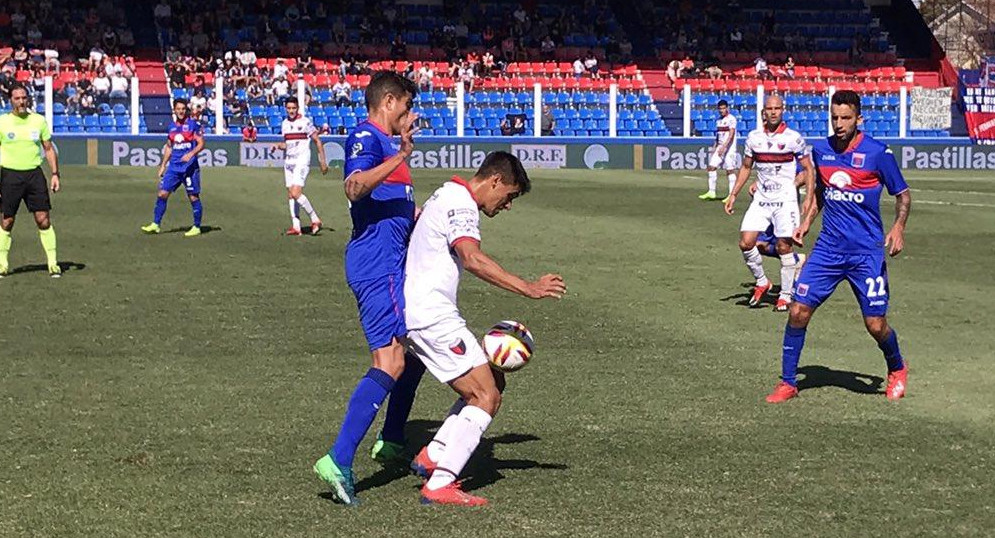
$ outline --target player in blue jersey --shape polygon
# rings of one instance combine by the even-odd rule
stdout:
[[[158,171],[159,183],[153,222],[141,228],[144,233],[157,234],[161,231],[160,226],[167,207],[168,197],[182,184],[192,205],[193,225],[184,235],[188,237],[201,235],[202,205],[200,198],[200,169],[197,156],[204,147],[205,143],[200,124],[196,120],[187,117],[188,103],[183,99],[175,99],[173,107],[175,120],[170,126],[167,141],[163,151],[163,158]]]
[[[364,93],[370,118],[356,127],[346,140],[345,188],[353,224],[352,236],[345,253],[346,279],[357,300],[361,323],[372,354],[372,365],[353,392],[339,433],[331,449],[314,466],[315,473],[330,486],[337,501],[346,504],[356,504],[352,466],[358,445],[369,429],[379,408],[390,393],[391,398],[380,442],[375,446],[374,457],[381,460],[400,455],[403,444],[403,429],[424,367],[416,357],[406,359],[401,340],[407,333],[404,315],[404,267],[408,240],[414,225],[416,208],[410,172],[405,161],[412,152],[417,115],[410,111],[417,92],[415,84],[398,73],[383,71],[374,75]],[[400,144],[393,140],[394,135],[400,135]]]
[[[779,403],[797,396],[796,371],[811,316],[843,280],[847,280],[860,305],[866,328],[878,343],[887,364],[888,376],[886,395],[889,400],[901,399],[906,392],[908,370],[900,351],[896,332],[889,326],[886,316],[890,292],[884,252],[896,257],[903,249],[905,228],[911,205],[909,189],[890,150],[885,145],[858,131],[858,123],[862,121],[860,99],[855,92],[847,90],[835,93],[830,103],[834,136],[816,142],[812,150],[818,178],[816,204],[807,211],[802,226],[795,232],[795,240],[801,242],[820,210],[824,211],[822,230],[797,282],[783,341],[781,381],[766,399],[770,403]],[[896,198],[896,219],[887,235],[883,234],[880,201],[883,189]]]

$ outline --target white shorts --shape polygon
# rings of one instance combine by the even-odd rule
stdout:
[[[433,376],[443,383],[448,383],[478,366],[489,363],[487,357],[479,342],[462,320],[440,323],[423,329],[409,330],[407,337],[408,349],[420,359]]]
[[[794,231],[800,224],[800,220],[798,203],[790,201],[784,202],[764,202],[755,198],[744,216],[740,231],[747,231],[764,232],[772,223],[774,230],[774,236],[780,238],[791,238]]]
[[[735,148],[730,148],[726,153],[724,157],[720,156],[717,152],[713,150],[710,155],[708,165],[710,167],[723,170],[736,170],[740,167],[739,155]]]
[[[294,186],[304,187],[309,173],[309,165],[290,163],[285,163],[284,169],[285,173],[285,184],[287,188]]]

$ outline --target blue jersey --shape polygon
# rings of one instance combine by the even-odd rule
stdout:
[[[202,136],[201,126],[197,121],[191,118],[188,118],[181,123],[172,122],[169,129],[168,138],[171,148],[171,153],[168,165],[169,170],[181,172],[191,171],[200,167],[196,156],[188,162],[183,162],[182,157],[197,145],[197,137]]]
[[[841,153],[835,152],[828,138],[814,142],[812,153],[817,174],[816,185],[818,194],[824,203],[822,230],[814,247],[845,254],[868,254],[881,253],[884,245],[884,237],[880,207],[882,191],[886,188],[889,194],[894,196],[906,191],[908,187],[891,152],[886,145],[858,132],[848,147]]]
[[[415,204],[410,172],[406,163],[402,162],[384,181],[364,197],[351,203],[350,210],[353,226],[352,238],[346,248],[345,265],[347,281],[352,282],[366,280],[396,274],[403,271],[408,240],[414,225]],[[359,124],[347,138],[344,174],[346,178],[355,172],[371,170],[397,154],[400,148],[385,131],[374,123],[367,121]]]

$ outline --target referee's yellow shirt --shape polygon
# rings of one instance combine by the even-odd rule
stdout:
[[[51,140],[51,132],[43,116],[35,113],[29,113],[24,117],[9,113],[0,116],[0,167],[20,171],[32,170],[41,166],[42,162],[41,142]]]

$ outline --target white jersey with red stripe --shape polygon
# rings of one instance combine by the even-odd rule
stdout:
[[[302,115],[298,115],[295,119],[284,118],[281,129],[286,146],[285,153],[285,163],[292,164],[309,165],[311,160],[311,142],[310,138],[317,130],[310,119]]]
[[[753,202],[770,203],[797,202],[797,190],[794,184],[798,160],[804,156],[807,148],[803,137],[797,132],[788,128],[783,122],[773,131],[767,131],[765,127],[750,132],[745,143],[744,156],[753,159],[754,167],[757,171],[758,186]]]
[[[404,291],[406,327],[409,331],[426,328],[442,322],[464,324],[457,307],[457,292],[462,266],[453,247],[459,242],[468,241],[480,242],[478,206],[466,182],[455,175],[451,180],[435,191],[424,205],[410,238],[406,259]]]
[[[727,151],[736,152],[736,135],[737,121],[736,117],[731,114],[725,116],[718,119],[716,123],[716,138],[715,147],[717,150],[721,148],[728,142]]]

